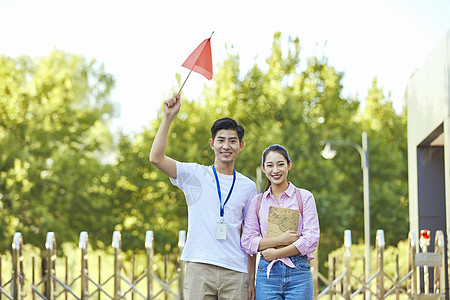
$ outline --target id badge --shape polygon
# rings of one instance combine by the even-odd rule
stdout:
[[[216,232],[216,239],[221,240],[226,240],[226,236],[227,228],[225,223],[223,223],[223,219],[221,219],[221,221],[217,223]]]

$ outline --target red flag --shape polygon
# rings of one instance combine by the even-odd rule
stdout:
[[[182,65],[182,66],[200,74],[204,76],[209,80],[211,80],[213,76],[213,71],[211,49],[211,45],[210,43],[211,37],[204,40],[189,56]]]

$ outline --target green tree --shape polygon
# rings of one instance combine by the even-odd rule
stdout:
[[[205,89],[201,99],[193,100],[183,99],[182,109],[170,129],[167,154],[180,161],[193,161],[204,164],[212,164],[214,156],[207,142],[210,136],[210,126],[217,118],[228,116],[235,118],[246,130],[244,139],[246,143],[236,162],[237,170],[255,180],[257,167],[261,164],[261,153],[267,146],[276,143],[286,146],[294,163],[288,178],[297,185],[312,191],[316,199],[322,233],[320,245],[321,262],[326,261],[328,252],[342,245],[344,229],[351,229],[355,241],[363,241],[363,221],[362,178],[359,154],[350,147],[339,147],[339,154],[332,162],[322,159],[320,140],[332,139],[359,142],[363,129],[369,132],[372,203],[372,237],[377,229],[385,227],[387,217],[396,217],[399,225],[391,234],[386,234],[388,243],[395,244],[405,237],[407,210],[404,210],[407,183],[405,147],[406,131],[403,115],[398,116],[387,101],[374,101],[369,98],[365,109],[361,111],[359,99],[342,96],[342,74],[329,65],[326,58],[309,57],[303,70],[300,65],[300,44],[298,39],[289,39],[287,49],[283,47],[281,33],[275,33],[272,52],[266,61],[266,66],[255,65],[245,73],[241,75],[239,55],[230,55],[220,64],[212,87]],[[120,188],[116,198],[124,203],[130,200],[130,206],[136,209],[138,213],[130,213],[127,217],[130,221],[126,230],[139,232],[143,239],[142,227],[158,231],[155,235],[157,251],[175,252],[178,231],[187,228],[187,211],[183,193],[171,184],[168,178],[148,163],[148,152],[161,119],[160,115],[151,122],[148,129],[132,138],[124,138],[116,168],[122,171],[121,179],[129,183]],[[381,216],[388,207],[398,204],[400,200],[402,205]],[[388,148],[396,156],[383,161],[387,155]],[[371,129],[377,122],[382,124],[376,132]],[[377,190],[383,190],[383,194],[375,195]],[[393,228],[384,228],[386,233]],[[385,148],[379,154],[380,146]]]
[[[406,113],[404,109],[399,115],[394,110],[390,96],[385,96],[382,88],[377,88],[377,79],[374,78],[366,100],[365,106],[360,112],[357,117],[362,129],[368,133],[369,144],[371,217],[372,228],[371,241],[375,241],[375,230],[380,229],[385,229],[385,235],[386,241],[395,243],[407,237],[409,228],[408,209],[407,160],[407,136]],[[384,228],[388,224],[390,229]]]
[[[10,244],[13,232],[21,232],[26,242],[41,247],[48,231],[54,231],[59,240],[76,242],[80,231],[87,230],[95,232],[107,224],[98,224],[98,218],[103,219],[102,214],[108,211],[111,204],[108,198],[104,183],[108,178],[110,170],[100,159],[106,155],[113,142],[107,124],[113,112],[113,107],[108,97],[115,81],[93,60],[89,61],[81,57],[55,50],[47,57],[32,59],[28,57],[11,58],[0,55],[0,141],[3,146],[0,151],[0,224],[2,237],[0,247],[3,251]]]
[[[8,246],[14,232],[21,231],[27,243],[41,246],[47,231],[55,231],[58,240],[76,242],[80,231],[87,230],[95,247],[104,247],[110,243],[113,230],[121,230],[124,250],[143,249],[145,230],[155,231],[155,252],[173,254],[177,252],[178,231],[187,229],[187,209],[183,193],[170,183],[169,179],[148,162],[149,150],[162,118],[161,110],[142,132],[131,136],[120,134],[115,146],[107,126],[114,110],[108,96],[115,81],[96,62],[54,50],[48,57],[37,59],[0,57],[0,140],[4,146],[0,151],[0,227],[4,228],[0,245],[2,251]],[[359,154],[350,147],[340,147],[338,156],[330,162],[322,158],[320,141],[330,139],[357,142],[361,140],[361,131],[367,131],[369,139],[372,244],[377,228],[385,229],[387,244],[394,245],[407,236],[406,113],[397,114],[374,80],[364,107],[356,97],[343,97],[342,73],[329,64],[327,58],[310,57],[301,65],[299,38],[289,38],[286,46],[280,33],[276,33],[266,65],[256,65],[241,74],[239,55],[229,55],[220,65],[212,87],[205,89],[200,100],[182,99],[182,109],[170,129],[167,154],[178,161],[213,164],[214,155],[208,144],[211,124],[219,117],[229,116],[234,118],[245,127],[245,145],[236,162],[236,170],[255,180],[263,149],[276,142],[288,148],[293,164],[288,178],[296,185],[310,190],[315,195],[321,227],[320,261],[326,261],[328,253],[342,245],[344,229],[351,229],[355,241],[363,241],[363,224],[362,177]]]

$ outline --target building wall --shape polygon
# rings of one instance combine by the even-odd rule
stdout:
[[[443,230],[447,247],[447,300],[449,283],[448,278],[449,255],[448,232],[450,232],[450,30],[437,46],[422,67],[413,74],[407,89],[408,141],[409,204],[410,229],[415,232],[417,237],[421,229],[431,229],[433,240],[435,231],[439,229]]]

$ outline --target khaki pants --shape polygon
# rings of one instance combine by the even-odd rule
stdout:
[[[234,300],[247,300],[248,296],[248,274],[208,264],[191,262],[188,262],[186,266],[186,272],[184,286],[184,295],[186,300],[223,300],[227,299]]]

